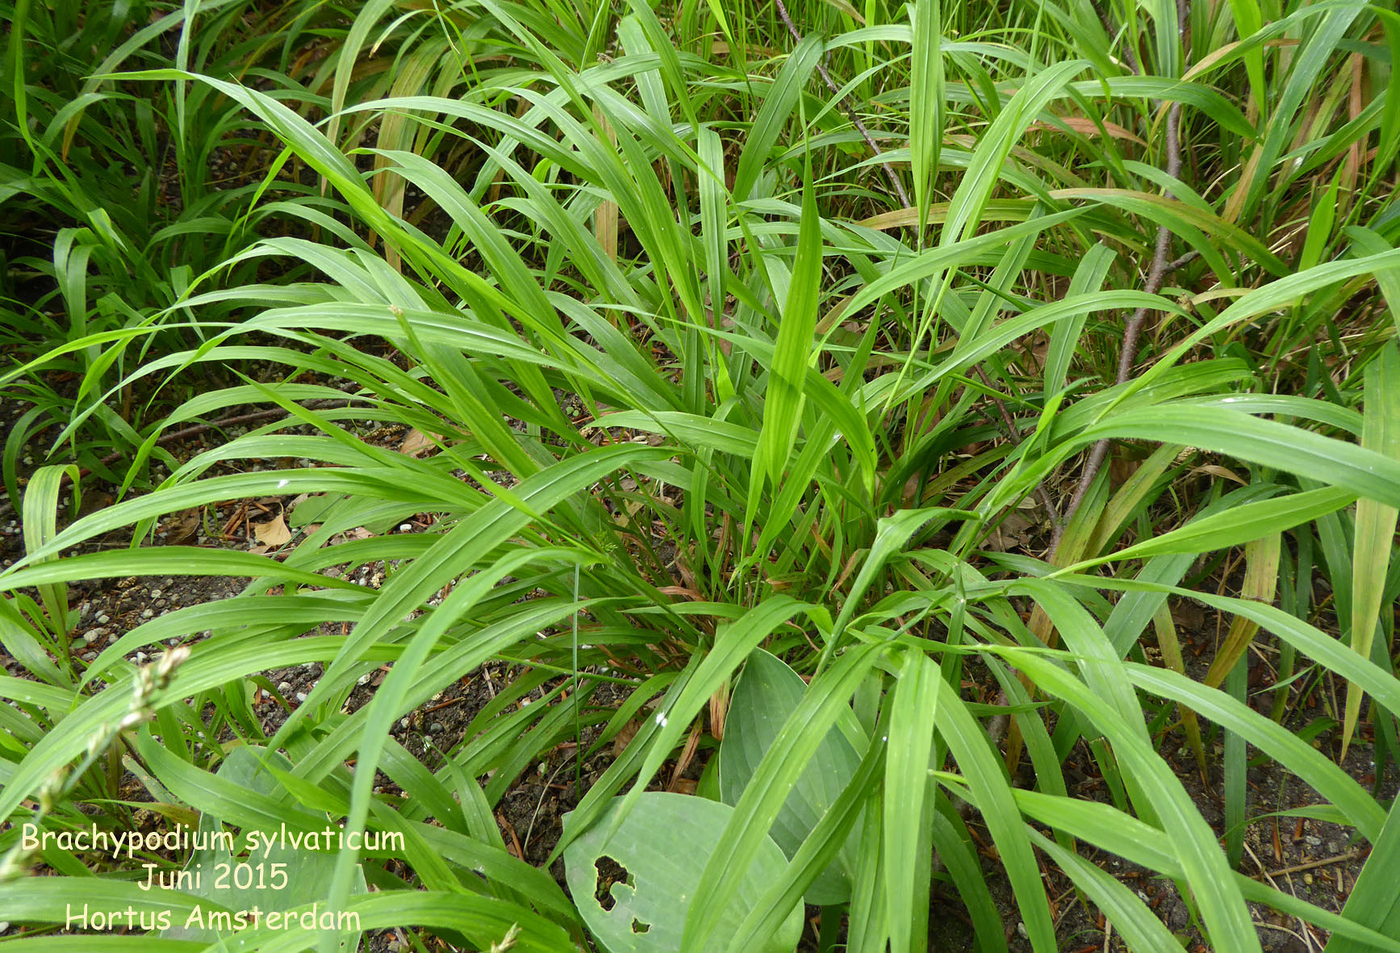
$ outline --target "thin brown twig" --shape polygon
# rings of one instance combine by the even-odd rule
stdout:
[[[1110,38],[1117,32],[1108,13],[1103,7],[1100,0],[1090,0],[1092,8],[1094,9]],[[1119,62],[1136,76],[1140,71],[1135,54],[1129,46],[1125,43],[1121,50],[1123,57]]]
[[[1186,265],[1200,256],[1200,252],[1194,249],[1187,252],[1180,257],[1167,264],[1166,269],[1168,273],[1172,272]]]
[[[1270,871],[1259,862],[1261,873],[1251,876],[1256,880],[1307,871],[1334,864],[1348,862],[1367,856],[1370,852],[1370,848],[1361,848],[1326,858],[1318,859]]]
[[[877,157],[883,156],[883,152],[854,110],[846,104],[843,96],[838,102],[845,114],[859,132],[872,152]],[[894,169],[888,162],[881,158],[880,164],[903,207],[908,208],[911,204],[908,194]],[[803,40],[803,36],[790,17],[783,0],[775,0],[776,6],[781,18],[795,41],[800,44]],[[823,63],[819,61],[817,65],[818,72],[832,92],[839,95],[840,90]]]

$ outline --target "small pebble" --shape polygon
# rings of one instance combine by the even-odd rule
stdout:
[[[150,593],[151,598],[156,599],[160,598],[162,594],[162,590],[158,589],[153,589]]]
[[[399,525],[399,532],[408,532],[412,529],[411,524],[406,523]]]
[[[146,619],[151,619],[154,615],[154,610],[148,608],[141,611],[141,618]]]
[[[1306,844],[1313,847],[1321,846],[1322,841],[1320,837],[1313,835],[1309,835],[1304,838]]]
[[[1305,885],[1311,885],[1314,879],[1311,873],[1304,873],[1303,877]]]
[[[97,620],[99,623],[104,625],[110,622],[110,618],[108,614],[102,613],[98,615]]]
[[[285,694],[291,691],[291,683],[287,681],[283,681],[279,683],[278,688],[279,693]]]
[[[307,698],[307,693],[303,692],[296,692],[296,698],[298,702],[305,702]]]
[[[429,727],[429,733],[441,733],[444,729],[442,723],[434,722]]]
[[[85,644],[90,645],[97,641],[103,633],[99,630],[91,630],[82,637]]]

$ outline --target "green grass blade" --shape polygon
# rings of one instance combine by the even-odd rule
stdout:
[[[1083,684],[1037,654],[1018,650],[1007,650],[1014,663],[1044,689],[1068,701],[1112,741],[1116,752],[1146,791],[1165,828],[1173,832],[1172,845],[1187,881],[1192,886],[1212,942],[1223,950],[1260,951],[1260,941],[1243,898],[1231,878],[1231,871],[1215,836],[1168,765],[1134,733],[1124,729],[1121,717]]]
[[[1015,802],[1012,788],[981,724],[975,720],[953,687],[940,677],[935,679],[941,716],[938,727],[968,784],[973,801],[980,810],[999,852],[1034,950],[1053,951],[1057,948],[1052,917],[1037,863]]]
[[[1395,530],[1400,508],[1368,497],[1357,502],[1353,553],[1351,646],[1363,659],[1370,656],[1392,556]],[[1400,460],[1400,355],[1393,346],[1384,346],[1376,362],[1367,367],[1365,378],[1365,410],[1361,446],[1393,460]],[[1361,691],[1357,685],[1348,684],[1339,759],[1344,758],[1358,721],[1361,703]]]

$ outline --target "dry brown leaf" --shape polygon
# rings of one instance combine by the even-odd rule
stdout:
[[[1200,604],[1184,598],[1170,602],[1170,610],[1173,621],[1176,625],[1186,629],[1196,631],[1204,628],[1206,620],[1205,610]]]
[[[181,545],[194,538],[201,524],[201,511],[197,508],[192,508],[180,512],[168,518],[163,525],[166,534],[165,541],[167,545]]]
[[[442,435],[425,433],[413,428],[407,435],[398,448],[400,452],[410,456],[417,457],[428,451],[436,448],[442,439]]]
[[[292,537],[292,532],[288,527],[283,516],[280,514],[269,522],[251,524],[255,537],[261,545],[267,548],[273,548],[281,546],[290,541]]]
[[[711,733],[716,740],[723,741],[729,701],[729,695],[723,687],[713,694],[709,701],[709,708]]]
[[[1098,137],[1102,134],[1097,123],[1093,120],[1083,117],[1060,117],[1058,121],[1078,133],[1090,138]],[[1102,130],[1112,137],[1128,141],[1145,146],[1145,142],[1139,137],[1123,127],[1111,122],[1104,121]],[[1054,131],[1055,127],[1049,124],[1041,122],[1035,122],[1027,130],[1045,130]]]
[[[1028,531],[1035,525],[1035,520],[1018,513],[1012,513],[1007,516],[986,541],[987,548],[994,551],[1006,552],[1030,547],[1031,542]]]
[[[1022,221],[1026,219],[1033,203],[1020,199],[994,199],[987,202],[982,215],[983,221]],[[877,230],[886,230],[917,224],[920,211],[912,206],[877,214],[856,223],[860,226]],[[933,203],[929,209],[927,223],[931,225],[945,224],[951,203]]]
[[[620,757],[637,734],[641,726],[641,720],[632,720],[623,726],[613,740],[611,751],[614,759]]]

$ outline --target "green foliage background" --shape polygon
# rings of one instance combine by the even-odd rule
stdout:
[[[1260,950],[1250,901],[1332,932],[1331,950],[1400,950],[1400,823],[1391,807],[1285,726],[1311,686],[1345,683],[1346,708],[1333,713],[1343,753],[1365,712],[1381,777],[1399,747],[1392,639],[1400,563],[1391,557],[1400,489],[1398,99],[1388,83],[1400,49],[1400,18],[1384,5],[1356,2],[841,2],[778,4],[413,0],[18,3],[7,13],[0,185],[6,223],[0,389],[28,406],[3,442],[3,482],[23,525],[26,555],[0,573],[0,644],[26,677],[0,676],[1,912],[15,924],[61,923],[65,898],[146,903],[129,870],[93,869],[72,853],[20,851],[21,822],[56,830],[129,822],[118,784],[128,767],[173,820],[199,813],[245,829],[306,811],[406,836],[406,880],[379,857],[342,853],[323,884],[328,905],[360,911],[365,930],[406,925],[484,949],[585,948],[591,907],[506,850],[491,809],[539,754],[570,738],[600,751],[648,704],[644,726],[580,801],[556,855],[605,815],[618,825],[698,723],[707,729],[760,646],[807,679],[731,808],[685,909],[680,950],[759,949],[838,853],[851,857],[849,898],[827,906],[852,951],[927,949],[930,881],[949,870],[986,951],[1007,946],[966,822],[976,815],[993,837],[1033,950],[1058,949],[1040,861],[1066,873],[1134,950],[1178,943],[1136,893],[1083,858],[1092,846],[1173,879],[1213,949]],[[1348,825],[1373,852],[1341,916],[1242,875],[1248,751],[1260,752],[1327,798],[1311,815]],[[210,603],[149,621],[87,663],[75,657],[67,584],[137,573],[247,576],[238,606]],[[308,533],[276,556],[214,548],[140,545],[161,515],[243,497],[305,493],[333,501]],[[716,931],[798,778],[837,724],[857,741],[831,806],[725,943]],[[433,771],[389,737],[394,722],[490,659],[528,670]],[[1185,741],[1202,760],[1222,741],[1227,825],[1222,844],[1161,753]],[[1233,620],[1207,676],[1187,678],[1167,598],[1195,598]],[[270,738],[250,705],[257,672],[309,662],[326,666],[318,686]],[[185,461],[161,437],[252,407],[286,412]],[[285,754],[272,794],[222,781],[219,765],[242,744]],[[1070,798],[1062,763],[1082,738],[1108,782],[1112,804]],[[359,439],[364,421],[398,423],[432,435],[439,452],[418,459]],[[1272,705],[1247,705],[1244,658],[1263,637],[1279,647]],[[336,937],[251,929],[207,949],[331,949]],[[71,520],[61,504],[82,470],[117,487],[113,504]],[[331,543],[346,529],[429,513],[432,531]],[[997,681],[1005,702],[978,705],[958,690],[970,670]],[[357,680],[391,662],[370,705],[341,711]],[[1007,552],[998,527],[1027,513],[1036,547]],[[101,947],[194,950],[188,940],[113,935]],[[174,638],[189,649],[142,670],[128,656]],[[41,935],[7,945],[88,951],[97,939]],[[115,529],[132,533],[127,551],[74,552]],[[378,589],[352,582],[354,569],[383,561],[393,569]],[[394,805],[372,790],[377,769],[414,797]],[[1010,783],[1020,751],[1036,768],[1033,790]],[[278,458],[311,464],[270,471],[229,466]],[[1114,463],[1084,466],[1086,451],[1107,439]],[[378,892],[352,896],[356,861]],[[620,708],[593,701],[602,683],[622,692]],[[346,635],[307,635],[324,621],[347,622]],[[506,710],[538,685],[547,702]]]

